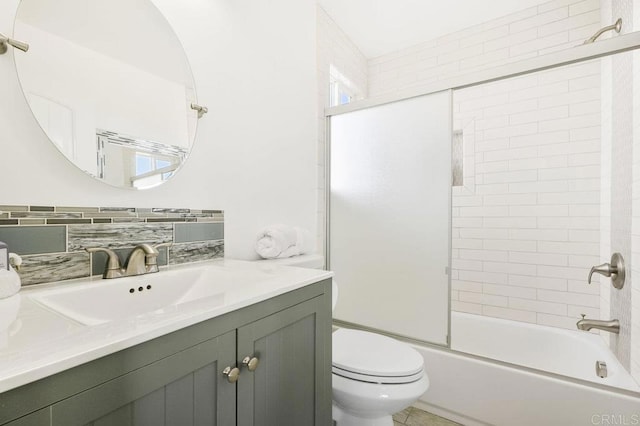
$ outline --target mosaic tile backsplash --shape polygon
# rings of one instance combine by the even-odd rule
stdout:
[[[208,210],[151,208],[71,207],[0,205],[0,240],[8,244],[10,251],[19,254],[23,259],[20,274],[23,286],[28,285],[101,275],[105,269],[107,258],[104,253],[89,254],[84,248],[99,247],[112,249],[118,254],[123,264],[131,250],[137,245],[143,243],[157,244],[162,243],[173,243],[169,248],[161,248],[158,262],[160,266],[185,263],[224,257],[224,213],[220,210]]]

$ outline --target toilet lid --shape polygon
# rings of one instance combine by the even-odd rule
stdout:
[[[332,342],[332,362],[334,373],[337,369],[345,373],[354,373],[358,375],[373,376],[383,378],[405,378],[411,381],[422,374],[424,360],[418,352],[407,344],[382,335],[361,331],[346,329],[340,329],[333,333]]]

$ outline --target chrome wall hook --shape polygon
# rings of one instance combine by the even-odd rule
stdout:
[[[8,49],[8,45],[18,49],[24,52],[27,52],[29,48],[29,44],[16,40],[9,38],[0,33],[0,55],[6,53]]]
[[[191,109],[192,109],[198,112],[198,117],[199,119],[203,117],[205,115],[204,114],[208,113],[208,109],[207,107],[198,105],[194,103],[191,104]]]

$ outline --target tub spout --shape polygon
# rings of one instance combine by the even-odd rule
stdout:
[[[584,319],[584,318],[576,323],[578,329],[581,330],[588,331],[594,328],[598,329],[612,333],[619,334],[620,330],[620,325],[619,320],[615,319],[608,321],[589,319]]]

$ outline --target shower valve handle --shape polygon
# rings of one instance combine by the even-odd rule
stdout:
[[[600,274],[606,277],[611,277],[612,275],[617,273],[617,269],[615,266],[613,267],[608,263],[603,263],[603,264],[596,266],[592,267],[589,274],[588,279],[588,283],[591,284],[592,276],[595,272],[596,273]]]
[[[605,263],[591,268],[588,278],[588,283],[591,284],[593,274],[597,273],[607,277],[611,277],[613,286],[617,289],[621,289],[623,287],[625,279],[625,269],[623,257],[620,253],[613,253],[610,263]]]

